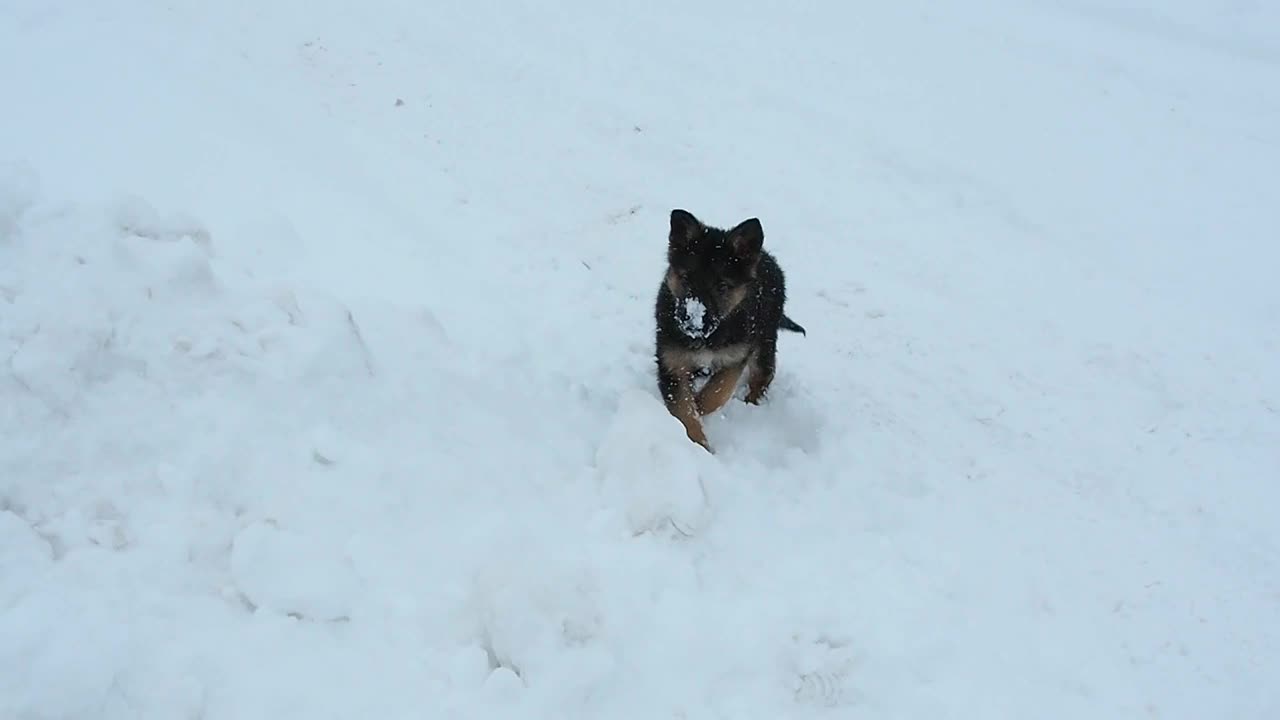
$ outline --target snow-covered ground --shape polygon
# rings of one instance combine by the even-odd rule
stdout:
[[[336,2],[0,1],[0,719],[577,718],[1280,718],[1280,6],[1267,2],[1047,1],[843,3]],[[715,456],[691,444],[658,400],[652,370],[652,303],[663,269],[667,215],[676,206],[723,227],[756,215],[789,280],[789,313],[809,335],[783,334],[773,397],[759,408],[735,401],[707,425]]]

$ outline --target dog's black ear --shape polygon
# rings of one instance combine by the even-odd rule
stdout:
[[[752,262],[759,256],[764,240],[763,231],[760,221],[756,218],[751,218],[739,224],[729,231],[728,240],[735,255],[745,261]]]
[[[678,246],[687,245],[702,235],[704,227],[700,221],[690,213],[682,209],[675,209],[671,212],[670,221],[670,231],[669,240],[671,245]]]

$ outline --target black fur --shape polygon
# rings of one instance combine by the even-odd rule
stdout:
[[[748,371],[748,402],[759,403],[774,376],[779,328],[805,334],[804,328],[784,315],[785,277],[774,257],[763,249],[763,231],[759,220],[753,217],[728,230],[706,226],[688,212],[680,209],[671,211],[667,272],[657,294],[655,310],[656,330],[656,356],[659,388],[670,411],[685,424],[691,438],[706,446],[705,437],[689,410],[693,376],[703,369],[713,373],[724,370],[720,392],[696,396],[697,415],[713,411],[726,401],[742,370]],[[704,310],[701,326],[691,320],[699,303]]]

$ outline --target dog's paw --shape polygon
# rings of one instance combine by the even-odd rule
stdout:
[[[700,432],[696,433],[687,433],[687,436],[690,441],[702,448],[709,454],[716,454],[704,432]]]

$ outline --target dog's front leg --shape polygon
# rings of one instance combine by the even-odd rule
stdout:
[[[760,404],[774,378],[776,365],[776,338],[768,338],[755,353],[749,361],[748,384],[748,392],[745,398],[746,402],[752,404]]]
[[[740,363],[717,370],[698,394],[696,401],[697,409],[701,415],[709,414],[723,407],[731,398],[741,376],[744,364]]]
[[[671,414],[681,422],[689,439],[710,451],[710,446],[700,422],[696,398],[694,394],[692,373],[686,368],[670,369],[660,362],[658,369],[659,388],[667,408]]]

